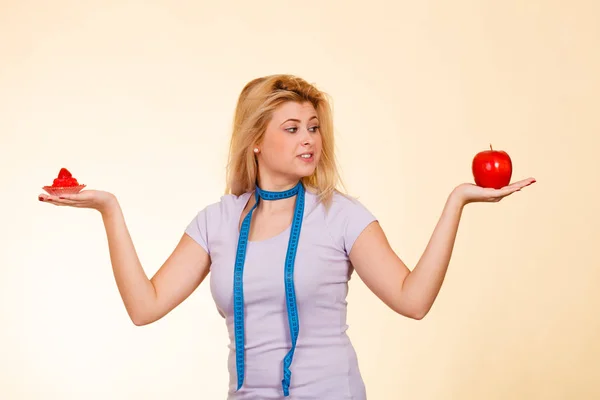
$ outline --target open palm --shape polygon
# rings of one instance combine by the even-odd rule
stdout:
[[[115,199],[115,196],[111,193],[105,191],[93,190],[84,190],[77,194],[67,194],[59,196],[53,196],[45,194],[41,194],[37,197],[40,201],[58,206],[67,206],[81,208],[88,208],[97,210],[101,212],[107,208]]]
[[[500,189],[485,188],[469,183],[463,183],[456,188],[457,192],[463,200],[465,204],[476,202],[497,202],[510,195],[515,192],[519,191],[525,187],[537,182],[534,178],[528,178],[513,183]]]

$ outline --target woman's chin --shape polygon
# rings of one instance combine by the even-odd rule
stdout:
[[[300,179],[304,178],[309,177],[314,174],[315,170],[315,168],[313,167],[306,167],[298,170],[295,175]]]

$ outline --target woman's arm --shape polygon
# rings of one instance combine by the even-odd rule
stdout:
[[[185,233],[173,252],[153,277],[149,280],[141,265],[124,219],[120,206],[115,200],[112,205],[103,212],[102,217],[106,232],[113,273],[121,296],[127,311],[134,324],[139,326],[151,323],[163,317],[189,296],[200,284],[208,274],[210,263],[209,257],[204,249]]]
[[[208,274],[210,265],[210,258],[206,251],[190,237],[184,233],[174,251],[151,279],[148,278],[141,264],[126,224],[122,210],[115,196],[110,193],[101,191],[86,190],[78,194],[59,197],[43,195],[38,196],[41,201],[55,205],[97,209],[101,214],[105,229],[112,268],[116,283],[128,314],[135,325],[146,325],[163,317],[184,300],[198,287]]]
[[[422,319],[430,310],[442,286],[450,261],[462,212],[466,204],[473,202],[495,202],[536,181],[529,178],[499,190],[479,188],[469,184],[459,185],[449,196],[443,209],[442,213],[423,254],[414,269],[411,272],[391,248],[383,231],[377,222],[371,223],[359,236],[350,252],[350,260],[358,274],[365,283],[382,301],[399,314],[416,319]]]

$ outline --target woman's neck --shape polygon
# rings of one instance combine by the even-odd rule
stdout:
[[[261,198],[258,207],[258,211],[269,214],[272,213],[277,213],[293,209],[296,201],[296,196],[292,196],[288,198],[275,200],[266,200]],[[283,192],[294,188],[299,182],[298,180],[294,181],[287,179],[270,179],[266,178],[260,179],[259,177],[258,182],[259,188],[264,191],[277,192]]]
[[[278,179],[260,178],[257,179],[257,183],[261,190],[266,191],[277,192],[281,192],[289,190],[295,187],[299,182],[299,180],[282,179]]]

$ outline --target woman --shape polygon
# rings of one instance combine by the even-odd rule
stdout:
[[[40,194],[40,200],[54,205],[93,208],[101,213],[106,231],[115,279],[129,316],[136,325],[149,324],[163,317],[190,295],[211,271],[210,288],[219,311],[226,321],[230,338],[229,372],[230,376],[229,399],[278,399],[289,396],[295,399],[366,399],[366,394],[353,347],[346,333],[346,298],[348,281],[354,268],[370,290],[394,311],[409,318],[421,319],[428,313],[441,287],[449,262],[463,206],[472,202],[497,201],[534,182],[529,178],[499,190],[485,189],[469,184],[458,185],[451,193],[423,256],[411,272],[391,248],[376,219],[361,203],[337,191],[338,175],[335,162],[332,115],[326,95],[300,78],[287,75],[261,77],[248,83],[240,94],[235,115],[228,168],[227,193],[219,201],[204,208],[192,219],[175,250],[152,279],[148,279],[137,256],[116,197],[108,192],[89,190],[59,198]]]

